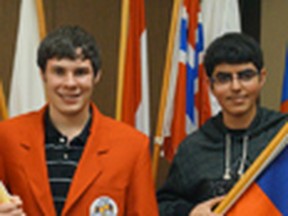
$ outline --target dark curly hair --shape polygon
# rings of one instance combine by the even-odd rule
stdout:
[[[44,72],[46,68],[47,61],[52,58],[56,58],[60,59],[64,58],[75,59],[79,58],[79,54],[75,52],[77,48],[81,48],[81,56],[84,59],[89,59],[91,62],[95,77],[101,66],[100,52],[92,35],[89,34],[83,29],[78,26],[62,26],[47,35],[41,43],[38,49],[37,58],[37,63],[40,68]]]

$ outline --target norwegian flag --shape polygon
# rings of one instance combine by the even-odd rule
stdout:
[[[201,20],[200,1],[198,0],[184,0],[183,4],[180,7],[178,22],[174,42],[174,46],[171,69],[169,76],[169,83],[168,92],[164,93],[167,97],[164,113],[162,134],[165,139],[164,144],[164,150],[166,158],[171,161],[179,144],[187,135],[195,130],[205,122],[211,115],[209,96],[209,89],[207,79],[202,64],[204,47],[203,40],[203,28]]]

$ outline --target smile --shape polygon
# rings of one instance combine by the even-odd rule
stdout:
[[[228,99],[234,102],[242,102],[243,101],[248,97],[244,96],[230,96],[232,97],[228,97]]]
[[[65,101],[69,102],[73,102],[77,100],[79,99],[77,98],[79,98],[81,94],[59,94],[60,97]]]

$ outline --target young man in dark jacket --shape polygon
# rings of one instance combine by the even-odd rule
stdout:
[[[259,107],[257,101],[258,97],[266,79],[266,71],[263,65],[262,51],[256,41],[245,35],[238,33],[229,33],[217,39],[209,46],[204,59],[204,65],[210,81],[211,89],[223,109],[220,113],[206,122],[201,128],[187,137],[180,145],[171,167],[167,181],[157,194],[161,216],[216,216],[212,211],[213,207],[221,201],[223,197],[232,187],[277,133],[286,121],[287,117],[282,114]]]

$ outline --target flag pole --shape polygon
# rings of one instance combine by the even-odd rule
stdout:
[[[166,59],[164,69],[163,84],[162,82],[161,96],[158,114],[158,118],[155,136],[153,154],[152,170],[153,174],[154,181],[156,182],[157,178],[157,174],[159,162],[160,151],[164,141],[164,138],[162,133],[163,129],[163,125],[164,113],[167,97],[169,82],[169,78],[171,69],[171,65],[173,53],[175,37],[176,33],[178,17],[179,17],[179,11],[182,0],[174,0],[173,8],[172,13],[172,17],[170,27],[167,50],[166,55]]]
[[[286,123],[280,130],[265,149],[261,153],[249,168],[225,197],[223,201],[219,204],[213,212],[219,214],[225,214],[230,208],[245,191],[257,177],[272,161],[287,145],[287,141],[288,123]]]
[[[124,76],[126,55],[127,41],[128,24],[129,12],[129,0],[122,0],[121,21],[120,39],[119,50],[118,74],[117,92],[116,111],[116,116],[115,116],[117,120],[121,120],[122,106],[123,100],[122,102],[123,94]]]
[[[47,33],[46,24],[45,13],[44,9],[43,0],[36,0],[37,13],[38,21],[38,27],[39,31],[40,41],[45,37]],[[47,96],[45,93],[45,98],[47,102]]]
[[[3,88],[3,84],[1,80],[0,83],[0,116],[2,119],[3,120],[9,119],[8,118],[8,112],[6,103],[5,98],[4,90]]]
[[[43,39],[45,37],[46,33],[46,24],[44,8],[43,4],[43,0],[36,0],[37,12],[38,19],[38,23],[40,39]]]

